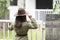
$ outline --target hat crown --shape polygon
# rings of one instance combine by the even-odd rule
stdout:
[[[26,13],[24,9],[23,8],[19,8],[18,11],[17,15],[20,16],[26,15]]]

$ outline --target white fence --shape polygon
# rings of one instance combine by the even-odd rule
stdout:
[[[2,35],[0,35],[0,36],[2,36],[2,38],[0,38],[0,40],[14,40],[15,35],[14,35],[14,31],[12,31],[12,35],[10,35],[10,31],[8,30],[7,35],[6,35],[6,25],[8,25],[7,29],[9,27],[9,24],[11,21],[10,20],[0,20],[0,23],[3,23]],[[41,32],[43,31],[41,30],[42,28],[40,28],[35,30],[35,29],[33,30],[32,28],[28,33],[28,38],[29,40],[39,40],[42,39],[42,33]],[[42,23],[38,21],[38,25],[39,23]],[[9,36],[6,38],[7,35]],[[10,38],[10,36],[12,37]],[[39,36],[40,38],[38,38]],[[38,34],[40,34],[38,35]],[[6,23],[7,23],[7,24]],[[35,31],[35,32],[34,32]]]
[[[58,24],[55,23],[55,24],[53,24],[55,22],[55,19],[54,22],[52,22],[47,26],[47,27],[43,27],[43,25],[42,25],[43,28],[44,28],[44,30],[42,29],[42,40],[60,40],[60,28],[59,28],[60,26]],[[43,22],[48,22],[46,21],[46,14],[52,14],[52,10],[36,10],[36,18],[37,20],[42,21],[42,24],[43,24]],[[46,36],[45,39],[44,39],[44,33],[43,32],[45,31],[46,32],[46,34],[45,33]],[[58,21],[58,19],[56,21],[59,22],[60,20]],[[48,18],[49,16],[47,16]],[[53,18],[50,16],[51,18]],[[54,25],[53,27],[52,25]],[[58,12],[57,13],[58,14]],[[57,17],[57,16],[56,16]],[[60,17],[59,17],[60,18]],[[50,20],[51,21],[51,20]],[[48,23],[47,23],[48,24]],[[50,25],[50,26],[49,25]],[[58,25],[58,26],[57,25]],[[48,26],[49,26],[49,27]]]
[[[42,35],[41,38],[43,38],[41,40],[46,40],[46,31],[45,28],[47,28],[45,27],[45,22],[46,22],[46,14],[52,14],[52,12],[53,10],[52,9],[38,9],[35,11],[35,17],[37,21],[42,21],[40,22],[41,23],[41,28],[42,30],[41,30]],[[41,22],[42,22],[42,23]]]
[[[9,25],[9,23],[12,21],[8,20],[0,20],[0,23],[2,23],[2,25],[0,24],[2,27],[2,29],[0,27],[0,33],[2,31],[2,34],[0,34],[0,38],[1,36],[0,40],[11,40],[12,39],[13,40],[14,36],[14,31],[12,31],[12,36],[11,37],[13,38],[10,38],[10,31],[8,29]],[[8,24],[6,24],[6,23],[7,23]],[[7,25],[7,28],[6,26]],[[6,32],[7,31],[7,34]],[[7,36],[7,37],[6,38],[6,36]],[[6,29],[7,29],[7,30],[6,30]]]
[[[41,25],[40,26],[39,30],[36,31],[36,30],[30,30],[30,32],[28,32],[28,39],[31,40],[45,40],[45,22],[46,16],[45,18],[46,14],[51,14],[52,12],[52,10],[36,10],[35,16],[37,21],[39,22],[37,23]],[[5,24],[8,23],[8,24],[7,24],[9,28],[9,24],[11,21],[9,20],[0,20],[1,23],[2,21],[3,25],[3,36],[2,37],[4,38],[1,39],[0,37],[0,40],[2,40],[2,39],[5,40],[6,39],[5,36],[6,35],[5,32]],[[12,31],[12,36],[11,40],[14,40],[14,35],[15,37],[14,32],[15,31]],[[8,37],[7,40],[10,40],[10,35],[11,37],[10,33],[9,29],[7,35],[8,33]],[[35,31],[37,32],[33,32],[35,33],[32,32]]]
[[[50,9],[37,9],[35,12],[35,18],[39,21],[45,21],[46,17],[46,14],[52,14],[52,11],[54,10]]]

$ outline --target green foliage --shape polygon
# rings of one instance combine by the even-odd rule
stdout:
[[[56,0],[55,3],[53,10],[53,13],[56,12],[57,9],[59,9],[60,11],[60,6],[57,5],[60,5],[60,1],[58,0]],[[57,13],[60,14],[60,12]],[[59,8],[57,8],[57,7],[58,7]]]
[[[7,0],[0,0],[0,19],[2,16],[2,14],[7,13],[8,13],[7,4]]]
[[[57,0],[55,6],[54,4],[53,12],[55,12],[57,5]]]

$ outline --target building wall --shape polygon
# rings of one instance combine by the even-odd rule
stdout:
[[[35,5],[35,0],[26,0],[25,3],[25,7],[27,11],[33,15],[34,18],[35,16],[35,7],[36,3]]]
[[[9,20],[10,19],[12,21],[16,20],[15,19],[15,14],[17,13],[18,9],[18,7],[16,6],[9,6],[8,8],[10,12]]]
[[[18,5],[17,6],[11,6],[9,5],[8,9],[9,9],[10,12],[10,15],[9,18],[10,18],[10,20],[14,19],[15,17],[14,14],[17,13],[18,8],[21,8],[21,7],[24,8],[24,5],[26,10],[27,11],[33,15],[33,17],[35,17],[35,14],[34,13],[35,13],[35,0],[25,0],[25,2],[24,2],[24,0],[18,0],[17,4],[18,3]],[[25,4],[24,4],[25,3]]]

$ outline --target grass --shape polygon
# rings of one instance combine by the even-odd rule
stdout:
[[[0,34],[0,40],[3,36],[2,32],[1,31]]]
[[[12,31],[9,31],[9,36],[11,40],[12,37]],[[5,34],[5,38],[8,39],[8,31],[6,31]],[[0,39],[3,39],[3,34],[4,33],[0,32]],[[14,31],[14,30],[13,29],[13,31]],[[14,34],[15,36],[15,33]]]

